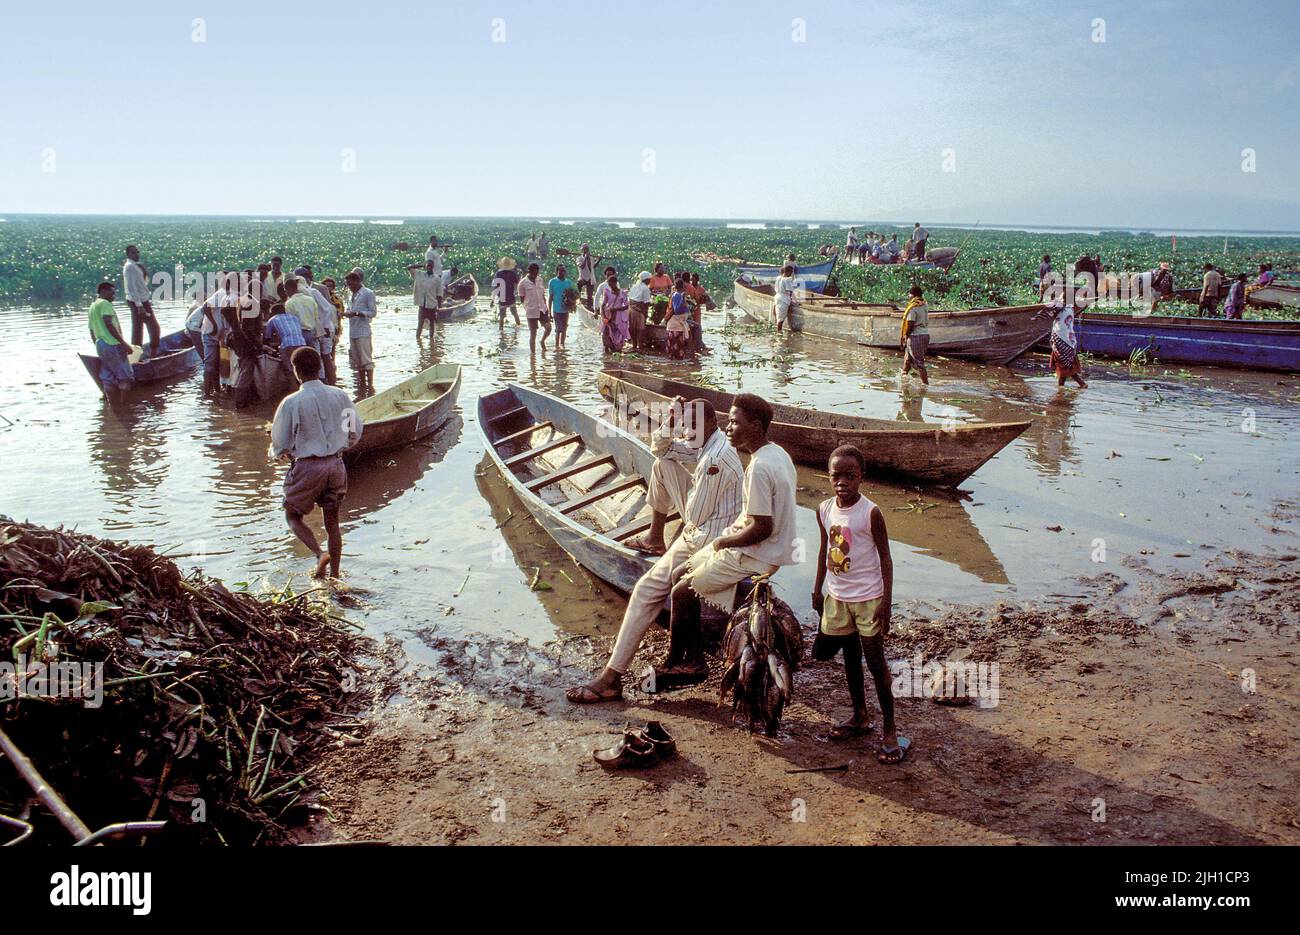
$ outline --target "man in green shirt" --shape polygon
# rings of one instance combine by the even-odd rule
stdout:
[[[97,287],[98,298],[91,305],[88,313],[90,336],[95,343],[99,361],[99,382],[106,398],[111,402],[120,401],[122,394],[133,384],[134,378],[129,356],[131,347],[122,335],[115,310],[112,304],[115,294],[115,285],[106,280]]]

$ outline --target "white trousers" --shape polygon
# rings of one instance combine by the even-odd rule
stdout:
[[[631,595],[615,645],[607,667],[621,674],[626,673],[647,631],[664,607],[671,593],[674,571],[687,561],[694,551],[685,541],[685,536],[679,535],[666,552],[636,584]],[[684,514],[693,478],[684,466],[675,461],[656,459],[649,479],[648,502],[656,512]]]

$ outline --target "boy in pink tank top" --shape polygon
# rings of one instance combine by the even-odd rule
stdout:
[[[893,572],[886,526],[881,510],[859,492],[865,470],[865,458],[854,445],[842,445],[832,452],[828,465],[835,496],[822,502],[817,510],[820,544],[817,576],[811,600],[822,620],[812,651],[815,659],[827,661],[843,650],[846,677],[854,711],[852,719],[832,729],[831,739],[850,739],[871,732],[872,726],[866,704],[862,666],[864,658],[873,678],[883,718],[882,743],[877,758],[883,764],[902,763],[911,745],[909,740],[896,735],[890,676],[883,650],[883,638],[888,632],[891,615]]]

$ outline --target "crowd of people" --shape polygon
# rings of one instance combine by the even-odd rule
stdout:
[[[903,262],[925,261],[929,231],[915,221],[911,235],[900,245],[896,234],[891,234],[887,240],[883,233],[869,231],[860,238],[856,226],[848,229],[845,245],[845,261],[851,263],[856,259],[859,265],[871,264],[886,265]]]
[[[683,271],[670,276],[662,263],[656,263],[653,271],[641,271],[629,289],[621,286],[615,266],[599,267],[605,256],[591,253],[590,245],[584,242],[576,254],[571,254],[577,278],[571,278],[568,264],[555,265],[551,279],[544,281],[540,261],[529,262],[523,276],[519,275],[516,261],[507,255],[499,259],[492,283],[492,300],[503,328],[509,315],[522,327],[517,307],[522,304],[528,325],[530,350],[546,347],[546,340],[554,331],[556,348],[565,347],[570,316],[580,305],[595,319],[605,354],[656,350],[678,359],[712,352],[703,342],[702,311],[717,307],[700,282],[699,274]],[[602,278],[597,282],[596,271],[600,267]]]
[[[372,390],[374,369],[370,324],[378,309],[373,291],[364,285],[364,272],[356,267],[345,275],[346,297],[339,291],[333,277],[317,280],[312,265],[303,264],[286,273],[281,256],[275,256],[253,268],[220,270],[198,285],[185,317],[184,332],[203,362],[203,393],[212,400],[228,394],[236,407],[246,406],[257,399],[258,368],[267,358],[277,363],[283,378],[293,384],[290,356],[295,348],[309,346],[319,353],[326,383],[336,383],[336,353],[343,321],[348,323],[348,357],[361,391]],[[90,308],[90,330],[99,359],[99,379],[107,399],[115,400],[134,383],[132,364],[158,355],[163,342],[148,286],[148,273],[136,244],[126,247],[122,278],[131,320],[130,341],[119,327],[112,303],[117,287],[109,280],[97,286],[98,299]],[[230,364],[223,379],[222,350],[226,349]]]

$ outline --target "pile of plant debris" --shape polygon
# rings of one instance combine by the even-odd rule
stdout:
[[[89,828],[125,821],[167,820],[167,836],[201,842],[276,842],[313,807],[312,764],[324,748],[341,740],[339,728],[360,727],[350,715],[364,704],[356,656],[364,646],[353,625],[335,612],[325,589],[257,595],[232,591],[200,573],[183,574],[174,562],[151,548],[0,519],[0,729]],[[66,843],[67,835],[40,806],[12,763],[0,756],[0,814],[35,826],[37,837]]]

